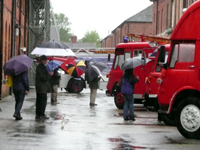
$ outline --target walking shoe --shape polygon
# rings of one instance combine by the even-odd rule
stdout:
[[[125,120],[123,121],[126,121],[131,120],[127,117],[123,119]]]
[[[135,118],[134,118],[132,119],[131,120],[131,121],[135,121]]]
[[[20,116],[17,116],[16,119],[17,120],[21,120],[24,119]]]
[[[93,103],[88,104],[91,106],[97,106],[97,104]]]
[[[55,102],[51,102],[52,105],[55,105],[60,103],[56,101]]]
[[[37,115],[35,117],[36,120],[40,120],[43,119],[41,116]]]
[[[45,115],[40,116],[44,119],[49,119],[49,117]]]

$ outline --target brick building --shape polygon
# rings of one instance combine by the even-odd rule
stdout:
[[[195,2],[195,0],[149,0],[153,2],[153,35],[157,35],[166,37],[170,37],[171,34],[178,21],[182,15],[183,11],[184,8],[188,8],[191,4]]]
[[[7,81],[7,76],[4,75],[3,69],[3,65],[12,57],[18,55],[22,53],[26,53],[26,51],[22,51],[22,49],[27,50],[23,47],[27,47],[28,27],[28,5],[29,1],[27,0],[0,0],[0,68],[0,95],[0,99],[9,93],[9,89],[6,85]]]
[[[111,32],[113,33],[109,35],[101,41],[101,47],[114,47],[119,43],[123,42],[124,36],[126,36],[130,33],[135,33],[148,35],[152,35],[152,15],[153,5],[152,5],[148,7],[135,15],[129,18],[123,22],[116,28]],[[140,41],[140,39],[135,39],[135,41]]]

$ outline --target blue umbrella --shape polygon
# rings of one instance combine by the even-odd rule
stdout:
[[[15,76],[18,75],[23,72],[28,70],[28,69],[31,65],[33,61],[31,58],[24,54],[23,54],[21,55],[20,55],[13,57],[7,62],[5,63],[4,68],[4,74],[7,75]]]
[[[46,67],[48,71],[49,72],[53,71],[57,68],[60,67],[63,62],[55,60],[51,60],[53,61],[49,61]]]

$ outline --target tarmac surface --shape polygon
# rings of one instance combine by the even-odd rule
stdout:
[[[2,111],[0,114],[0,150],[144,150],[142,149],[149,150],[200,150],[200,140],[190,140],[183,137],[176,128],[167,126],[162,123],[157,121],[157,114],[154,112],[149,112],[141,105],[135,105],[136,122],[128,121],[124,121],[122,117],[123,111],[116,108],[114,104],[113,97],[107,97],[104,90],[98,90],[96,102],[99,105],[95,107],[89,107],[89,89],[85,89],[81,94],[70,94],[63,91],[59,91],[58,100],[60,104],[54,105],[50,105],[50,94],[48,94],[48,102],[46,110],[46,114],[51,118],[49,120],[37,121],[35,119],[35,100],[36,96],[34,88],[33,90],[32,88],[30,94],[26,96],[21,113],[24,120],[18,121],[14,120],[12,116],[14,112],[14,106],[15,102],[13,96],[9,96],[0,101],[0,107]]]

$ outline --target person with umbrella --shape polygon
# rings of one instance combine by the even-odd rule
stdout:
[[[99,82],[102,77],[101,73],[99,72],[101,72],[107,67],[104,65],[102,65],[102,67],[94,65],[88,64],[85,74],[85,79],[89,85],[90,91],[90,101],[89,105],[92,106],[97,106],[97,104],[95,104],[96,97],[97,93],[97,89],[99,88]]]
[[[142,65],[142,59],[139,57],[135,57],[128,59],[123,63],[121,67],[124,71],[124,75],[122,77],[118,82],[117,85],[120,86],[121,86],[121,92],[123,95],[124,99],[123,116],[123,117],[125,121],[130,120],[135,121],[134,112],[134,100],[133,96],[134,92],[134,85],[139,81],[139,77],[137,76],[136,78],[135,75],[133,73],[133,68],[137,68],[135,67]]]
[[[49,90],[51,93],[51,104],[53,104],[53,105],[58,103],[57,100],[57,90],[59,85],[60,75],[58,72],[58,68],[62,65],[63,62],[56,60],[51,60],[51,62],[50,60],[46,66],[48,72],[54,72],[52,76],[51,77],[50,83],[51,89]]]
[[[16,120],[21,120],[22,118],[20,112],[21,108],[22,108],[25,96],[25,94],[28,94],[29,92],[29,84],[28,73],[29,72],[25,71],[19,74],[20,75],[13,76],[13,91],[16,103],[15,104],[15,111],[13,117],[15,117]]]
[[[57,99],[57,92],[59,84],[60,76],[60,74],[58,72],[58,68],[54,69],[54,72],[52,76],[51,77],[51,85],[53,89],[52,93],[51,94],[51,104],[56,105],[54,104],[58,104]]]
[[[45,55],[41,55],[43,56],[40,56],[40,62],[37,67],[36,70],[36,102],[36,114],[35,119],[48,119],[50,118],[45,115],[45,111],[47,102],[47,91],[48,87],[47,86],[48,82],[53,74],[53,72],[48,72],[46,68],[47,62],[47,57]]]
[[[27,70],[31,65],[33,61],[33,60],[26,55],[22,54],[11,58],[8,62],[5,63],[4,68],[4,74],[12,76],[13,80],[13,91],[15,99],[15,111],[13,117],[17,120],[21,120],[22,118],[20,112],[24,102],[25,94],[28,94],[29,92],[29,82]]]

